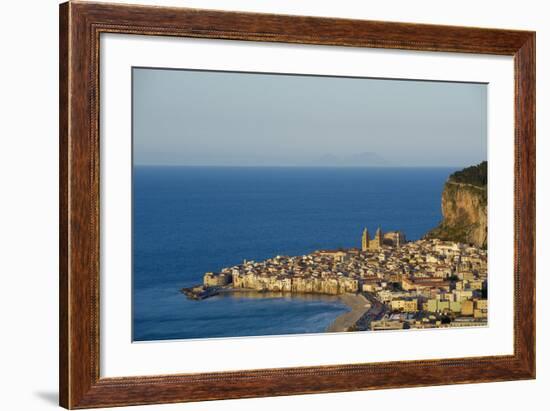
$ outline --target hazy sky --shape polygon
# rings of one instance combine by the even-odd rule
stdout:
[[[478,84],[302,76],[133,68],[133,112],[134,164],[139,165],[338,165],[442,166],[467,166],[485,160],[487,154],[486,85]]]

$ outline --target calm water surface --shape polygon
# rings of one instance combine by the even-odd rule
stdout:
[[[217,296],[203,301],[191,301],[178,292],[180,288],[200,283],[205,272],[241,263],[243,259],[261,260],[278,255],[300,255],[324,248],[359,247],[362,229],[366,226],[373,232],[380,225],[384,231],[402,229],[410,240],[417,239],[439,222],[441,194],[445,180],[456,168],[348,168],[156,167],[134,167],[133,182],[133,328],[135,341],[323,332],[338,315],[348,310],[337,297],[273,295],[257,299],[252,295]]]

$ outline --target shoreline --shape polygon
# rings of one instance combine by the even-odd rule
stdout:
[[[361,294],[341,294],[340,299],[352,310],[339,316],[326,328],[325,332],[346,332],[350,327],[354,326],[363,315],[370,310],[371,304],[367,298]]]
[[[234,288],[230,286],[222,286],[211,292],[197,298],[194,298],[184,291],[191,290],[190,288],[180,290],[189,296],[188,298],[199,300],[222,295],[232,295],[236,296],[242,294],[249,298],[253,298],[280,297],[286,295],[298,295],[304,297],[308,297],[311,299],[322,299],[322,296],[328,296],[335,297],[351,310],[339,315],[329,325],[323,332],[346,332],[358,322],[372,307],[372,302],[362,294],[356,294],[350,293],[334,295],[315,293],[291,293],[267,291],[259,291],[254,289],[244,288]]]

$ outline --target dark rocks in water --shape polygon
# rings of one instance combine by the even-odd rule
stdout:
[[[219,294],[219,287],[206,287],[202,285],[187,288],[183,288],[179,291],[187,296],[190,300],[202,300]]]

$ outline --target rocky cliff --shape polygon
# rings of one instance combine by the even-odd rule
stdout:
[[[473,244],[483,248],[487,248],[487,161],[475,166],[466,168],[451,175],[445,184],[442,196],[441,206],[443,218],[439,226],[428,232],[425,238],[438,238],[444,240]]]

